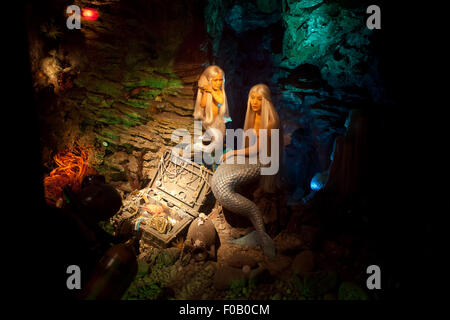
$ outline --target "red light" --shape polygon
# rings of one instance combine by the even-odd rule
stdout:
[[[87,9],[82,9],[82,16],[85,20],[96,21],[99,15],[97,10],[95,9],[89,8],[85,8]]]

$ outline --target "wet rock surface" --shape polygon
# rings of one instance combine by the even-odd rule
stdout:
[[[314,267],[315,267],[314,254],[311,250],[306,250],[297,255],[294,259],[292,266],[294,273],[298,274],[303,275],[309,272],[313,271]]]
[[[156,167],[164,149],[176,145],[171,139],[174,130],[183,128],[193,132],[193,121],[194,87],[207,59],[200,47],[203,38],[197,36],[192,40],[191,34],[197,33],[202,24],[192,16],[193,9],[178,5],[170,5],[159,2],[148,3],[139,1],[132,5],[114,1],[96,2],[80,0],[73,3],[83,8],[92,6],[99,11],[99,19],[95,21],[83,20],[82,29],[73,32],[55,27],[58,31],[53,42],[49,41],[49,31],[43,32],[30,31],[33,73],[37,98],[47,106],[41,109],[41,141],[44,149],[53,151],[43,154],[42,162],[51,170],[53,165],[51,155],[78,140],[84,145],[95,146],[95,160],[91,163],[113,185],[125,193],[144,187]],[[60,85],[56,79],[64,74],[64,65],[74,71],[70,88]],[[30,19],[30,24],[37,30],[48,22]],[[47,87],[52,83],[53,92],[44,95],[43,87]],[[156,31],[166,25],[170,25],[163,34]],[[140,23],[145,16],[146,24]],[[193,2],[189,5],[195,7],[197,3]],[[48,78],[47,82],[37,79]],[[41,69],[41,61],[46,62]],[[184,55],[189,52],[189,59]]]

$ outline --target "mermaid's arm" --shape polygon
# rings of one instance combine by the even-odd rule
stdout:
[[[200,105],[203,108],[207,107],[206,106],[206,97],[207,97],[203,89],[202,91],[202,95]]]
[[[257,135],[257,139],[255,143],[252,145],[248,147],[242,149],[236,150],[234,150],[234,154],[237,155],[242,155],[247,156],[254,155],[259,153],[259,135]]]
[[[231,150],[226,153],[222,156],[222,161],[225,161],[228,157],[232,155],[237,156],[241,155],[244,156],[248,156],[257,155],[259,152],[259,147],[258,149],[259,143],[259,136],[257,136],[257,138],[256,143],[248,147],[241,149],[235,150]]]
[[[223,96],[221,91],[217,92],[213,90],[211,92],[214,99],[218,104],[223,104],[224,100]]]
[[[222,92],[223,91],[217,91],[213,90],[211,86],[209,85],[205,85],[203,88],[203,90],[211,94],[214,100],[219,104],[223,104],[224,102],[224,98]]]

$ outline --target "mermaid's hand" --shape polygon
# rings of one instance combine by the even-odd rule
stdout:
[[[229,117],[223,116],[224,122],[225,123],[232,122],[232,121],[231,117]]]
[[[212,93],[213,91],[212,87],[208,84],[207,84],[202,87],[202,88],[205,92]]]
[[[222,159],[222,163],[224,163],[228,157],[231,157],[235,155],[235,150],[231,150],[229,151],[224,154],[223,153]]]

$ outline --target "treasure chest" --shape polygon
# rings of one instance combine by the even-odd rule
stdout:
[[[187,159],[178,156],[167,150],[162,156],[158,167],[148,187],[136,192],[132,201],[127,207],[129,212],[121,215],[119,229],[123,229],[125,224],[135,232],[141,232],[141,240],[144,244],[164,248],[169,246],[172,241],[179,237],[184,237],[189,225],[201,212],[208,214],[214,206],[215,202],[210,186],[212,172],[204,166]]]

